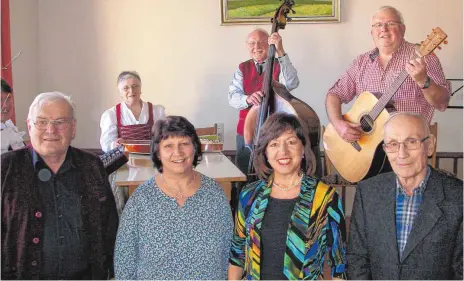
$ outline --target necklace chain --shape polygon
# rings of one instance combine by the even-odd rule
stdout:
[[[303,178],[303,175],[301,175],[301,176],[294,185],[284,188],[279,186],[274,180],[273,182],[273,186],[274,186],[283,191],[287,191],[296,187],[300,184]]]
[[[164,174],[161,174],[161,178],[166,185],[173,191],[174,191],[175,195],[174,197],[179,200],[182,200],[184,197],[184,195],[181,188],[176,189],[172,186],[167,183],[163,175]],[[192,179],[188,185],[187,184],[186,190],[190,189],[189,188],[193,183],[195,179],[196,175],[195,171],[194,173],[193,171],[193,175]]]

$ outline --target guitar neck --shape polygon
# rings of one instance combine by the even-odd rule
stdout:
[[[374,121],[377,118],[385,107],[408,77],[408,73],[404,69],[398,76],[390,87],[388,88],[386,93],[382,95],[377,103],[369,113],[369,115]],[[414,55],[411,59],[415,59],[420,56],[418,56],[415,52]]]

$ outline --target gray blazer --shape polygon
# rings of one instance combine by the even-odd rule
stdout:
[[[356,192],[351,220],[348,246],[347,251],[347,273],[348,279],[440,279],[463,279],[463,182],[459,180],[432,169],[419,209],[401,259],[399,257],[396,229],[396,177],[393,172],[382,174],[359,183]]]

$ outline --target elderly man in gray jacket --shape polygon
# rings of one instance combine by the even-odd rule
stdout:
[[[385,126],[384,139],[384,148],[394,172],[382,174],[359,183],[354,201],[347,253],[347,273],[349,279],[442,279],[463,279],[463,181],[444,174],[427,165],[428,156],[433,153],[436,141],[423,117],[412,113],[400,113],[391,117]]]

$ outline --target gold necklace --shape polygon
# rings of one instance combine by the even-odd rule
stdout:
[[[184,195],[181,189],[182,188],[177,189],[177,190],[173,187],[167,183],[162,173],[161,174],[161,178],[166,185],[167,186],[172,190],[173,190],[176,195],[174,197],[179,200],[182,200],[184,197]],[[189,188],[193,183],[195,179],[197,173],[193,172],[193,177],[189,184],[187,185],[186,190],[190,189]]]
[[[275,182],[274,180],[273,182],[273,186],[274,186],[283,191],[287,191],[296,187],[299,185],[303,178],[303,175],[301,175],[301,176],[297,182],[293,185],[289,187],[285,188],[281,187],[276,183]]]

